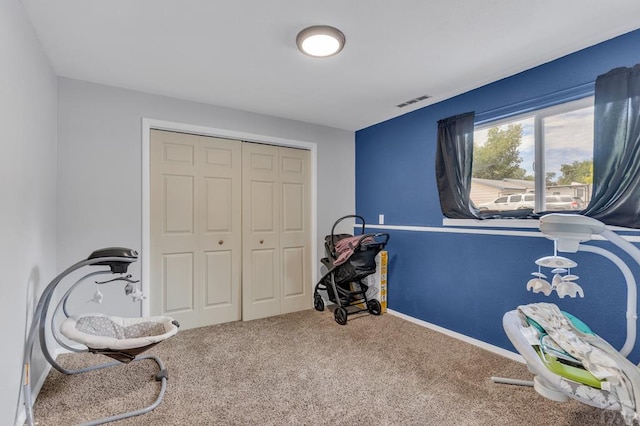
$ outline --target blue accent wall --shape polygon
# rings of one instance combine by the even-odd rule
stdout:
[[[525,285],[537,267],[534,262],[537,258],[553,254],[553,243],[545,238],[444,232],[392,231],[388,248],[390,257],[388,295],[389,308],[506,349],[514,350],[501,328],[502,314],[520,305],[537,301],[553,302],[582,319],[597,333],[618,348],[622,346],[626,333],[626,288],[621,273],[610,261],[588,252],[568,255],[580,264],[574,273],[581,277],[578,282],[585,290],[585,299],[560,299],[554,294],[548,297],[526,291]],[[435,178],[435,157],[438,120],[468,111],[483,112],[594,82],[597,76],[613,68],[640,63],[640,29],[510,77],[356,132],[356,210],[369,223],[377,223],[379,214],[384,214],[386,225],[407,225],[442,228],[442,217]],[[630,260],[606,242],[595,243],[620,255],[631,266]],[[639,341],[630,358],[636,363],[640,360]],[[640,269],[633,266],[633,270],[640,280]]]

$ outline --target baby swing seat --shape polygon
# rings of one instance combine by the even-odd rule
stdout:
[[[26,420],[26,424],[30,426],[34,425],[32,392],[30,380],[30,365],[36,337],[39,336],[40,347],[45,358],[54,368],[64,374],[72,375],[142,360],[153,360],[157,365],[159,370],[154,379],[161,382],[158,396],[152,404],[144,408],[87,422],[85,425],[96,425],[119,420],[147,413],[157,407],[163,399],[168,379],[168,374],[161,360],[153,355],[138,355],[176,334],[180,325],[170,317],[160,316],[144,318],[125,318],[96,313],[70,314],[67,305],[69,297],[77,286],[85,282],[90,277],[105,274],[114,274],[114,278],[103,281],[94,281],[97,286],[119,281],[126,281],[125,294],[132,296],[134,302],[139,302],[143,297],[137,281],[131,279],[131,275],[125,275],[130,264],[136,261],[138,257],[137,251],[125,248],[112,247],[94,251],[86,260],[79,261],[58,275],[44,290],[38,301],[25,345],[24,358],[23,391]],[[72,352],[88,352],[105,355],[119,361],[72,370],[62,367],[51,354],[46,334],[47,326],[56,342],[63,348]],[[85,266],[98,266],[107,267],[87,273],[70,286],[61,297],[51,315],[48,314],[54,292],[66,276]],[[59,333],[56,327],[56,316],[61,313],[67,318],[61,323]],[[91,302],[101,303],[103,297],[98,288]],[[87,348],[81,348],[68,344],[62,336],[74,343],[80,344]]]
[[[584,251],[601,255],[612,261],[623,273],[627,286],[627,338],[622,348],[618,351],[594,333],[581,321],[550,303],[532,303],[503,314],[503,326],[507,337],[526,362],[530,372],[534,374],[533,387],[542,396],[562,403],[570,398],[598,408],[619,411],[627,424],[631,424],[640,418],[640,369],[626,358],[634,347],[636,336],[636,281],[630,269],[618,256],[600,247],[580,244],[591,239],[593,235],[600,235],[625,252],[640,265],[640,250],[595,219],[584,216],[554,213],[543,216],[540,220],[540,230],[548,238],[554,241],[554,255],[536,260],[539,270],[531,275],[536,276],[527,285],[527,289],[547,296],[556,291],[559,297],[583,295],[582,289],[575,282],[578,277],[565,268],[576,267],[577,263],[556,253]],[[554,279],[552,284],[546,281],[546,275],[540,271],[540,266],[553,268]],[[514,384],[532,384],[529,382],[499,378],[492,378],[496,382]],[[571,292],[563,291],[571,287]]]
[[[61,333],[69,339],[87,346],[89,352],[105,355],[124,363],[130,362],[138,355],[177,333],[178,328],[172,318],[160,316],[147,318],[124,318],[93,313],[94,314],[73,315],[66,319],[60,326]]]

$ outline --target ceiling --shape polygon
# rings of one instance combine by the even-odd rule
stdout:
[[[21,0],[57,75],[82,80],[350,130],[357,130],[498,80],[640,27],[640,0],[320,0]],[[345,48],[338,56],[314,59],[297,51],[295,40],[297,32],[310,25],[332,25],[343,31],[347,39]],[[395,106],[424,94],[431,98],[400,109]]]

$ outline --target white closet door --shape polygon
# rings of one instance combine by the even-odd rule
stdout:
[[[150,306],[153,315],[170,315],[179,321],[184,329],[243,319],[248,320],[308,309],[311,305],[310,210],[310,188],[309,151],[164,131],[151,130],[151,283]]]
[[[279,179],[281,198],[280,220],[281,280],[281,312],[286,313],[309,309],[311,304],[310,220],[310,192],[309,151],[298,149],[279,147],[278,151],[279,155]]]
[[[243,320],[249,320],[281,314],[280,301],[281,297],[279,235],[280,222],[279,215],[281,194],[279,185],[278,148],[273,146],[249,143],[245,143],[242,148],[243,152],[242,178],[243,192],[243,282],[242,290],[243,304]]]
[[[200,210],[201,218],[199,230],[200,241],[202,299],[198,302],[200,310],[200,325],[206,325],[241,320],[241,266],[242,262],[241,189],[241,167],[242,145],[240,141],[207,137],[199,137],[199,157],[200,161],[199,180],[201,184]]]
[[[241,142],[170,132],[151,130],[151,285],[150,306],[153,314],[169,315],[178,320],[183,328],[189,328],[236,320],[241,318],[240,292],[241,288],[241,228],[240,217],[241,203],[240,188]]]
[[[310,187],[309,152],[305,150],[247,143],[243,145],[243,321],[311,308],[310,207]]]

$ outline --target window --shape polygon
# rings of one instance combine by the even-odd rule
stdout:
[[[547,196],[572,196],[571,209],[609,225],[640,229],[640,196],[640,163],[637,159],[640,143],[640,68],[640,64],[631,68],[619,67],[597,77],[595,82],[478,113],[468,112],[438,120],[435,172],[442,213],[448,219],[471,219],[536,217],[564,206],[547,202]],[[480,212],[476,208],[492,199],[515,194],[534,195],[534,208],[505,212]],[[479,130],[474,144],[475,127]]]
[[[471,191],[471,199],[480,210],[499,212],[530,209],[536,212],[551,211],[579,211],[587,206],[591,195],[593,170],[593,96],[583,99],[558,105],[475,127],[474,138]]]

